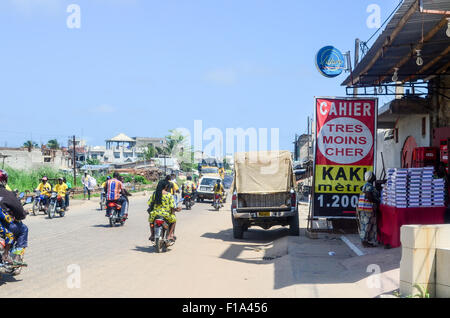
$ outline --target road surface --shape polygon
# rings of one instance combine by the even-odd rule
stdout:
[[[0,297],[213,297],[373,297],[382,292],[395,289],[395,283],[378,290],[367,289],[364,279],[368,276],[365,266],[357,269],[345,263],[355,259],[352,252],[341,240],[311,240],[302,236],[298,238],[288,237],[288,228],[276,228],[269,231],[253,228],[244,234],[244,240],[233,240],[232,233],[229,203],[217,213],[208,203],[196,203],[192,210],[179,212],[176,232],[178,240],[167,253],[157,254],[148,239],[149,235],[146,207],[148,195],[138,194],[130,198],[129,219],[123,227],[110,228],[104,211],[98,210],[98,199],[72,207],[63,218],[48,219],[45,215],[28,216],[25,222],[30,228],[29,245],[26,255],[26,261],[29,265],[19,276],[13,277],[4,274],[0,281]],[[334,252],[333,256],[328,255],[330,250]]]

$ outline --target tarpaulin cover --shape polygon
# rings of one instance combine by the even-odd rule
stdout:
[[[284,192],[288,192],[295,186],[295,177],[293,173],[292,159],[290,151],[261,151],[257,152],[235,153],[234,164],[235,174],[232,189],[236,189],[237,193],[258,194],[267,194]]]

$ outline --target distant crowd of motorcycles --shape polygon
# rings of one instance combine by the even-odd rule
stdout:
[[[26,195],[25,192],[12,191],[6,184],[6,189],[13,193],[22,206],[32,204],[31,213],[35,216],[42,212],[52,219],[57,215],[64,217],[69,205],[69,196],[72,190],[66,183],[65,178],[58,178],[57,184],[53,186],[49,183],[47,177],[43,177],[37,189],[35,190],[34,195]],[[123,188],[120,195],[120,200],[107,200],[106,186],[105,185],[110,177],[101,186],[102,191],[100,197],[100,210],[106,209],[106,216],[109,220],[110,227],[123,226],[128,217],[128,211],[129,203],[128,196],[132,196],[127,190]],[[0,238],[0,256],[2,256],[0,264],[0,274],[19,275],[23,266],[24,267],[28,265],[23,262],[24,251],[19,255],[11,253],[18,241],[14,241],[11,251],[5,252],[5,244],[6,240],[5,233],[1,233]],[[174,244],[173,240],[168,239],[168,231],[170,224],[162,217],[157,217],[151,226],[155,231],[155,237],[153,244],[157,252],[165,252],[169,246]],[[183,185],[181,192],[177,189],[173,195],[177,206],[183,204],[186,210],[191,210],[197,199],[197,193],[195,188],[188,192],[186,192]],[[213,206],[217,211],[223,206],[222,202],[222,198],[220,194],[215,194],[213,200]],[[13,220],[14,222],[22,225],[26,230],[26,241],[28,238],[28,230],[21,220]],[[11,257],[4,257],[5,253]],[[122,181],[122,177],[117,177]]]

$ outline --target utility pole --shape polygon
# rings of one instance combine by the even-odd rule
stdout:
[[[77,186],[76,185],[76,155],[75,138],[75,134],[73,137],[73,176],[74,182],[73,187]]]
[[[360,39],[358,38],[356,38],[355,43],[355,50],[354,65],[355,70],[356,68],[356,67],[359,62],[360,44]],[[355,98],[358,94],[358,88],[355,87],[353,90],[353,94]]]

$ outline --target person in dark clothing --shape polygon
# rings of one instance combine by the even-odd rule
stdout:
[[[27,214],[19,200],[13,192],[6,190],[5,186],[8,180],[8,175],[6,171],[0,169],[0,233],[5,237],[5,247],[3,256],[3,260],[10,262],[9,252],[12,245],[16,240],[16,247],[13,252],[14,254],[23,255],[26,247],[27,247],[28,235],[28,227],[20,221],[25,219]]]

